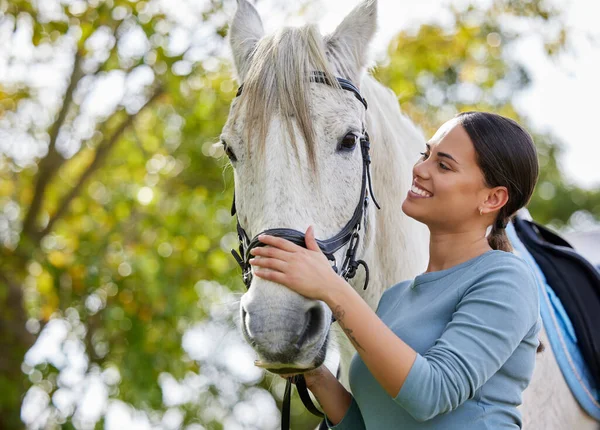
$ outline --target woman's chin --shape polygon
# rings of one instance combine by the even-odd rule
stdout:
[[[414,203],[410,199],[405,199],[403,203],[401,208],[405,215],[418,221],[424,223],[425,215],[421,209],[422,208],[415,207]]]
[[[408,216],[414,218],[417,214],[419,212],[414,203],[411,199],[406,198],[403,202],[401,207],[403,212]]]

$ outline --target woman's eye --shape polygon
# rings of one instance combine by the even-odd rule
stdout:
[[[438,163],[441,169],[442,168],[444,170],[451,170],[450,168],[446,166],[443,162],[440,162]]]
[[[232,162],[237,161],[237,159],[234,153],[224,140],[222,142],[225,153],[230,160]]]
[[[428,153],[426,152],[422,152],[419,154],[421,154],[423,159],[427,159],[428,157]]]
[[[357,134],[353,132],[346,134],[342,140],[340,142],[338,146],[338,149],[345,150],[350,150],[354,149],[355,146],[359,139]]]

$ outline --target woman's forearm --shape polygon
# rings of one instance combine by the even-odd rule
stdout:
[[[307,387],[317,399],[330,422],[334,424],[338,424],[346,414],[352,402],[352,396],[330,371],[323,365],[309,377],[306,378]]]
[[[328,296],[325,301],[332,311],[338,323],[354,346],[371,373],[389,395],[393,398],[398,394],[417,356],[416,352],[395,334],[376,314],[352,287],[341,278],[337,278],[334,284],[328,288]]]

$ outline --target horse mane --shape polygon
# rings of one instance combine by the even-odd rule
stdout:
[[[297,149],[294,128],[294,121],[305,141],[309,162],[312,167],[316,166],[315,144],[315,134],[311,117],[309,100],[310,92],[309,74],[313,71],[322,71],[332,86],[340,87],[328,63],[322,38],[315,26],[309,25],[301,27],[285,27],[272,35],[263,37],[257,44],[251,58],[251,63],[243,83],[244,87],[239,103],[243,106],[246,117],[244,133],[248,151],[250,147],[251,136],[257,136],[260,151],[264,151],[265,142],[270,122],[275,115],[279,115],[283,126],[291,138],[293,147]],[[243,109],[238,109],[236,113],[240,113]]]

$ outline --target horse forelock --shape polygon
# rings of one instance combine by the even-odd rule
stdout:
[[[295,126],[305,143],[310,168],[315,169],[316,163],[316,136],[310,108],[310,72],[321,71],[333,87],[340,87],[328,62],[323,41],[317,29],[312,24],[302,27],[290,27],[282,29],[272,35],[262,38],[257,44],[251,58],[251,62],[244,83],[244,88],[240,98],[236,116],[243,112],[245,116],[245,122],[243,132],[248,155],[251,151],[251,145],[256,143],[259,154],[263,154],[266,140],[272,118],[276,116],[280,117],[283,130],[289,135],[293,146],[297,149]]]

